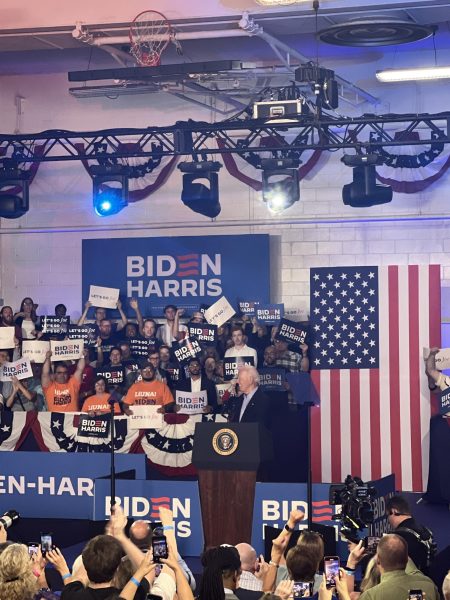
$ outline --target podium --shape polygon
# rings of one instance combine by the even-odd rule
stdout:
[[[259,466],[273,458],[271,434],[259,423],[197,423],[195,430],[192,461],[198,471],[199,481],[199,488],[203,528],[206,548],[225,543],[235,545],[240,542],[251,543],[254,498],[257,473]]]

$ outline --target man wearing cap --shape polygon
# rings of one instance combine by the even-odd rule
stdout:
[[[188,362],[188,367],[189,379],[176,382],[175,387],[175,395],[176,391],[191,392],[195,392],[206,391],[208,404],[202,411],[206,413],[218,411],[217,394],[215,386],[206,376],[201,373],[201,366],[199,360],[196,358],[191,358]]]

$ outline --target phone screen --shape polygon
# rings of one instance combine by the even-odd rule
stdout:
[[[411,589],[413,590],[409,590],[409,600],[423,600],[423,594],[422,590],[416,589]]]
[[[39,543],[37,542],[28,542],[27,547],[28,545],[28,550],[30,557],[36,556],[38,554],[39,548]]]
[[[375,536],[366,536],[364,545],[368,553],[373,554],[375,554],[380,538]]]
[[[52,550],[52,534],[50,533],[44,533],[46,534],[41,534],[41,551],[44,557],[47,552]]]
[[[326,587],[329,588],[335,587],[335,582],[339,575],[340,560],[338,556],[329,556],[324,558],[325,573],[326,581]]]
[[[293,598],[297,598],[310,597],[312,594],[312,583],[308,582],[295,581],[293,585]]]
[[[157,536],[159,537],[154,536],[152,539],[153,558],[155,562],[159,562],[160,558],[167,558],[168,556],[167,541],[165,536]]]

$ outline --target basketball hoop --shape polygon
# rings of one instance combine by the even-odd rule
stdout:
[[[135,17],[130,26],[130,30],[129,34],[131,46],[130,51],[140,66],[159,66],[162,53],[174,36],[174,32],[167,18],[161,12],[150,10],[142,12]]]

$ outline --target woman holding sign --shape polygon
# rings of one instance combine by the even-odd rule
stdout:
[[[100,376],[96,378],[94,386],[95,394],[86,398],[82,407],[82,412],[92,415],[96,415],[108,413],[110,412],[110,406],[109,402],[111,395],[108,391],[105,377]],[[121,414],[120,408],[118,403],[115,403],[114,408],[114,414]]]

